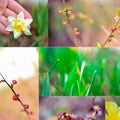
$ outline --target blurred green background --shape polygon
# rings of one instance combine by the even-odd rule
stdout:
[[[40,89],[39,94],[43,96],[56,95],[68,95],[73,96],[71,95],[77,96],[75,95],[82,96],[86,96],[93,95],[97,96],[112,95],[120,95],[120,73],[119,75],[120,67],[120,49],[114,48],[107,48],[103,49],[95,48],[81,48],[83,49],[75,48],[39,48],[39,61],[40,65],[39,70],[40,79],[39,88]]]

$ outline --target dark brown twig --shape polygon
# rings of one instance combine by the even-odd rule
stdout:
[[[13,80],[11,86],[3,76],[0,72],[0,76],[1,76],[3,80],[0,81],[1,84],[2,82],[6,83],[9,88],[10,88],[13,93],[14,94],[13,99],[14,100],[19,102],[23,108],[23,110],[22,111],[26,113],[28,117],[31,117],[29,116],[33,113],[28,111],[29,105],[23,103],[21,99],[19,98],[19,94],[17,94],[13,88],[14,84],[18,83],[17,82],[16,80]]]

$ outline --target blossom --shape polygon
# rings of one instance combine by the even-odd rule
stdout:
[[[13,32],[15,40],[16,39],[18,39],[22,34],[23,33],[28,36],[33,34],[30,32],[30,24],[31,24],[33,20],[34,19],[30,18],[25,19],[24,17],[24,13],[22,12],[20,12],[17,16],[17,18],[12,17],[14,16],[9,16],[8,19],[9,26],[5,29],[8,30],[6,31]]]
[[[106,101],[106,105],[104,106],[106,106],[106,110],[107,112],[105,116],[106,116],[106,120],[120,120],[120,110],[118,106],[115,102],[110,101]]]

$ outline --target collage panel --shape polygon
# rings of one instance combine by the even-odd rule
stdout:
[[[120,1],[118,0],[49,0],[49,46],[53,46],[54,47],[58,46],[60,47],[61,46],[66,47],[64,46],[73,47],[120,47],[119,36],[120,28],[119,30],[120,22]]]
[[[120,49],[118,48],[105,48],[103,49],[97,48],[49,48],[39,48],[39,76],[40,74],[39,83],[39,96],[119,96],[120,94],[120,88],[119,90],[120,82],[120,73],[119,75],[120,67]]]
[[[39,120],[38,115],[39,111],[38,84],[38,50],[35,48],[0,48],[0,120]]]
[[[48,0],[0,0],[0,47],[35,47],[48,46]]]
[[[119,110],[120,102],[120,96],[107,96],[106,99],[105,106],[106,110],[105,119],[108,120],[119,120],[120,118],[120,108]]]
[[[39,106],[40,104],[39,119],[42,120],[105,120],[105,101],[104,97],[96,97],[92,96],[86,97],[72,97],[58,96],[50,97],[52,96],[47,97],[44,96],[40,97],[40,101]]]

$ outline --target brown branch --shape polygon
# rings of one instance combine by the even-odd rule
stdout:
[[[26,113],[28,117],[31,117],[29,116],[33,113],[28,111],[29,105],[23,103],[21,99],[19,98],[19,94],[17,94],[13,88],[14,84],[18,83],[17,82],[16,80],[13,81],[11,85],[7,82],[7,81],[0,72],[0,76],[1,76],[3,80],[0,81],[0,83],[3,82],[5,82],[9,88],[10,88],[13,93],[14,94],[13,99],[14,100],[19,102],[23,108],[23,110],[22,111]]]

